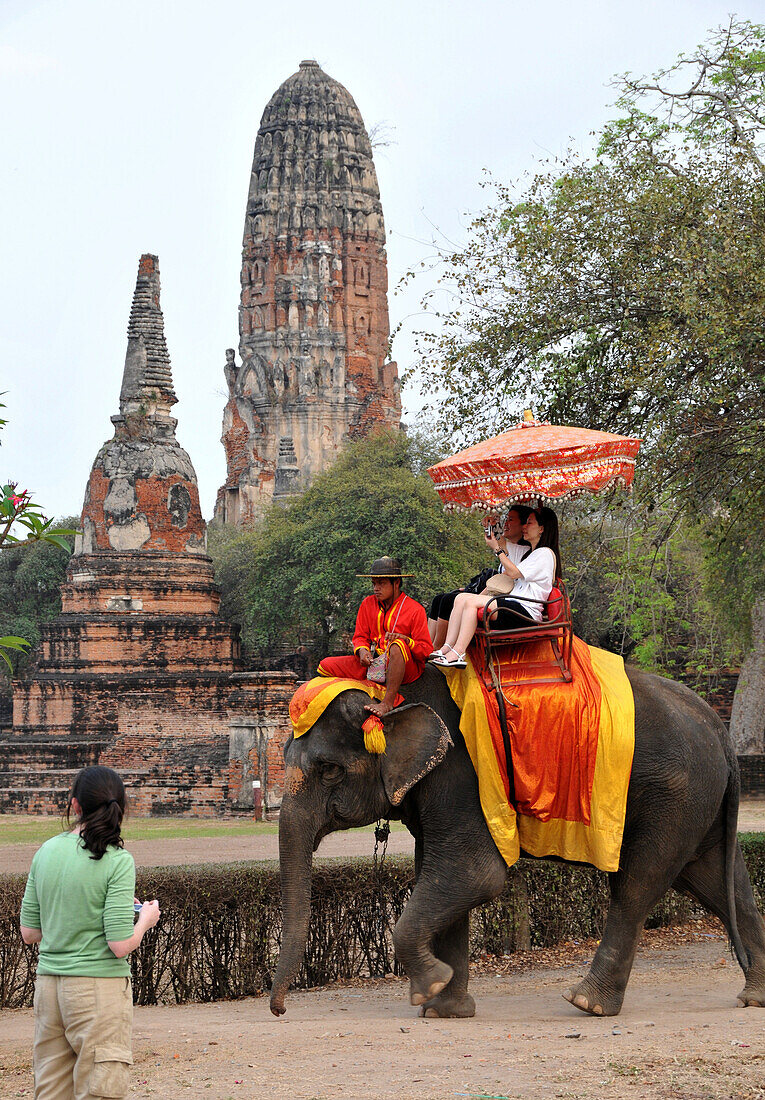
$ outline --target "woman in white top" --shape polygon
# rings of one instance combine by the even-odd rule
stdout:
[[[447,636],[449,618],[453,610],[457,595],[464,591],[479,593],[485,587],[486,579],[493,571],[486,570],[472,578],[463,588],[449,592],[437,594],[431,602],[428,612],[428,625],[432,643],[435,649],[439,651],[444,644]],[[499,539],[494,539],[492,544],[487,538],[486,545],[496,553],[498,548],[510,556],[510,560],[517,562],[528,547],[522,540],[522,527],[530,511],[528,507],[517,505],[509,510]],[[484,527],[485,536],[491,519],[497,517],[487,517]],[[504,572],[501,565],[494,572]]]
[[[517,563],[505,553],[495,538],[487,533],[487,544],[494,550],[506,574],[516,580],[511,594],[498,600],[490,619],[498,629],[510,629],[514,626],[528,625],[530,621],[541,621],[543,606],[562,571],[558,542],[558,523],[556,514],[549,508],[543,507],[530,513],[523,527],[523,536],[530,546]],[[456,597],[445,644],[432,661],[442,667],[465,668],[465,652],[476,631],[479,609],[485,607],[487,596],[462,593]]]

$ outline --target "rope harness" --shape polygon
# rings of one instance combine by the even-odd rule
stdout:
[[[377,895],[376,912],[374,918],[376,930],[377,951],[387,954],[388,929],[388,900],[383,884],[383,869],[390,830],[389,820],[378,819],[374,830],[375,842],[373,858],[373,870]]]
[[[381,874],[387,850],[387,845],[390,834],[390,827],[389,820],[378,819],[374,830],[375,842],[373,857],[373,864],[377,875]],[[378,860],[378,853],[381,845],[382,847],[382,852]]]

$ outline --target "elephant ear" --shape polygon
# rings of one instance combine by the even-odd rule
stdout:
[[[442,762],[448,750],[453,744],[448,728],[438,714],[431,708],[420,702],[397,708],[385,716],[384,725],[387,744],[385,752],[381,757],[381,771],[385,792],[392,805],[398,806],[406,794],[415,784]]]

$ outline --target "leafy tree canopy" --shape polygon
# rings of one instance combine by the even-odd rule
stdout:
[[[370,582],[355,575],[366,572],[375,558],[386,554],[399,558],[413,577],[405,581],[406,592],[426,603],[435,592],[455,588],[488,563],[479,523],[474,517],[445,515],[426,468],[442,456],[429,443],[403,434],[381,434],[349,446],[331,469],[316,480],[306,493],[285,508],[272,507],[259,529],[236,535],[211,529],[209,544],[224,595],[224,611],[242,624],[245,644],[253,655],[269,656],[281,648],[316,642],[316,652],[342,651],[353,628],[359,601],[370,592]]]
[[[710,584],[742,638],[747,634],[749,610],[765,575],[765,326],[765,28],[734,20],[697,50],[649,79],[617,78],[619,117],[604,129],[590,158],[571,154],[542,168],[524,192],[493,182],[494,202],[473,222],[465,248],[441,254],[440,291],[425,298],[440,324],[419,337],[425,389],[438,425],[460,424],[459,442],[470,442],[508,428],[528,405],[543,419],[643,437],[635,488],[643,532],[658,546],[687,515],[702,523],[708,547]],[[450,308],[443,308],[443,287],[452,293]]]
[[[652,502],[702,509],[735,496],[738,508],[762,510],[765,443],[765,195],[761,155],[765,133],[765,28],[734,22],[694,54],[645,82],[626,76],[617,81],[623,116],[604,130],[593,158],[570,156],[538,173],[519,202],[515,190],[496,183],[494,203],[474,222],[465,248],[443,254],[442,282],[454,292],[454,309],[436,309],[441,323],[437,331],[420,335],[426,390],[437,400],[441,425],[460,424],[464,441],[506,429],[527,403],[549,420],[641,435]]]
[[[565,507],[562,517],[562,545],[567,586],[573,606],[575,632],[586,641],[618,653],[645,668],[692,682],[701,689],[723,669],[734,666],[742,656],[736,637],[742,630],[732,630],[718,591],[709,591],[706,537],[698,524],[686,519],[658,546],[654,531],[644,525],[640,507],[623,498],[620,507],[580,500]]]
[[[4,549],[0,556],[0,635],[21,636],[33,647],[40,641],[40,623],[54,619],[61,611],[60,586],[63,582],[71,552],[68,547],[46,540],[30,544],[22,543]],[[8,654],[13,673],[22,671],[29,658],[19,650]],[[5,682],[0,676],[0,695],[5,690],[10,691],[11,668],[0,663],[0,672],[5,674]],[[75,529],[79,522],[78,517],[68,517],[57,521],[57,529]]]

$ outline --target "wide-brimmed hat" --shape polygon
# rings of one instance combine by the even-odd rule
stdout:
[[[375,560],[372,564],[371,571],[365,574],[357,574],[356,577],[373,578],[389,578],[410,577],[414,575],[410,573],[402,573],[400,560],[387,556]]]

